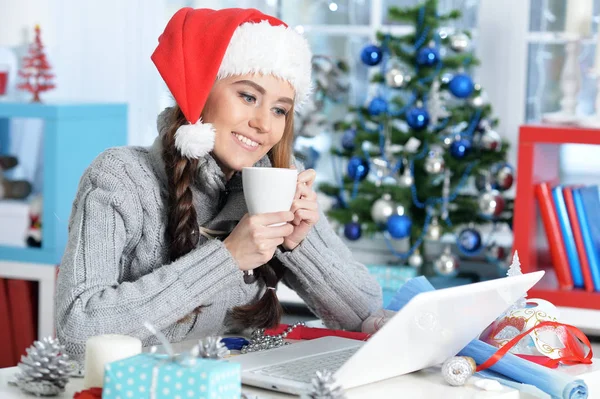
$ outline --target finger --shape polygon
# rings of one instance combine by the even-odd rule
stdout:
[[[317,223],[319,219],[319,213],[315,211],[305,209],[301,209],[296,212],[297,216],[301,218],[302,222],[306,223],[309,225],[313,225]]]
[[[303,184],[298,184],[296,188],[296,194],[297,194],[295,198],[299,198],[312,199],[316,200],[317,196],[315,191],[310,187]]]
[[[262,226],[267,226],[280,223],[286,223],[292,221],[294,217],[293,212],[289,211],[284,211],[282,212],[276,212],[259,214],[253,216],[255,223]]]
[[[307,169],[299,174],[298,177],[298,183],[303,183],[307,185],[311,186],[314,181],[316,177],[316,171],[313,169]]]
[[[318,208],[318,204],[314,201],[306,199],[296,199],[292,204],[291,211],[295,214],[298,210],[303,209],[311,210],[316,211]]]
[[[290,169],[292,169],[296,170],[297,168],[295,164],[291,164],[290,167]]]
[[[285,237],[289,235],[293,232],[293,228],[292,224],[286,222],[281,225],[264,226],[260,228],[254,233],[254,238],[258,240],[271,239],[282,237]]]

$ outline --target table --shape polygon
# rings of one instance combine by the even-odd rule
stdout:
[[[414,399],[429,399],[433,398],[456,399],[535,399],[537,398],[527,394],[522,394],[517,390],[503,386],[500,391],[484,391],[473,384],[480,378],[473,376],[464,387],[452,387],[445,383],[438,367],[434,367],[424,370],[348,390],[346,393],[347,399],[353,399],[375,397],[379,399],[397,399],[400,392],[402,397]],[[564,370],[570,374],[581,376],[588,386],[590,391],[589,398],[600,397],[600,359],[595,359],[594,364],[589,366],[582,365],[572,366]],[[0,369],[0,399],[29,399],[33,397],[24,394],[16,387],[8,386],[8,382],[18,370],[16,367]],[[243,386],[242,391],[247,394],[256,395],[260,399],[287,399],[294,398],[294,396],[251,387]],[[66,399],[71,399],[75,393],[83,389],[83,378],[74,378],[68,383],[65,393],[55,398]],[[185,341],[173,345],[176,352],[189,349],[196,341]]]

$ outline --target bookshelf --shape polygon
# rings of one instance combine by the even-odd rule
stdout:
[[[39,119],[43,121],[42,136],[43,160],[42,172],[43,180],[42,195],[43,199],[42,248],[9,246],[0,244],[0,278],[20,279],[39,282],[38,316],[38,337],[54,335],[53,317],[54,311],[53,300],[57,266],[60,262],[67,242],[68,222],[79,181],[83,173],[95,157],[108,147],[118,146],[127,144],[127,106],[123,104],[85,103],[73,103],[53,104],[0,102],[0,134],[18,134],[10,131],[10,120],[14,118]]]
[[[514,218],[514,250],[518,250],[523,272],[530,272],[542,269],[546,270],[546,275],[536,287],[528,292],[529,297],[535,297],[547,300],[561,308],[561,321],[575,325],[582,329],[600,335],[600,292],[587,292],[578,289],[568,290],[559,289],[548,251],[540,243],[545,244],[545,232],[539,221],[540,217],[534,191],[535,184],[546,181],[555,184],[560,183],[560,147],[564,144],[583,144],[600,145],[600,130],[568,126],[540,125],[525,125],[520,127],[517,168],[518,176],[516,190]]]

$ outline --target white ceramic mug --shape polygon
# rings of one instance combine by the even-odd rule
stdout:
[[[249,214],[252,215],[284,211],[290,211],[296,189],[297,177],[298,173],[296,169],[264,167],[245,167],[242,171],[243,188],[245,200]],[[272,225],[274,226],[283,225],[284,223]]]

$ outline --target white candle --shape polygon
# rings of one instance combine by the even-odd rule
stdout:
[[[567,3],[565,32],[577,35],[581,37],[589,36],[591,33],[591,28],[593,8],[593,4],[592,0],[569,0]]]
[[[141,353],[142,349],[142,344],[140,339],[128,336],[111,334],[92,337],[87,340],[86,344],[84,386],[86,389],[94,387],[102,387],[104,379],[104,368],[106,364],[115,361],[130,357]]]

